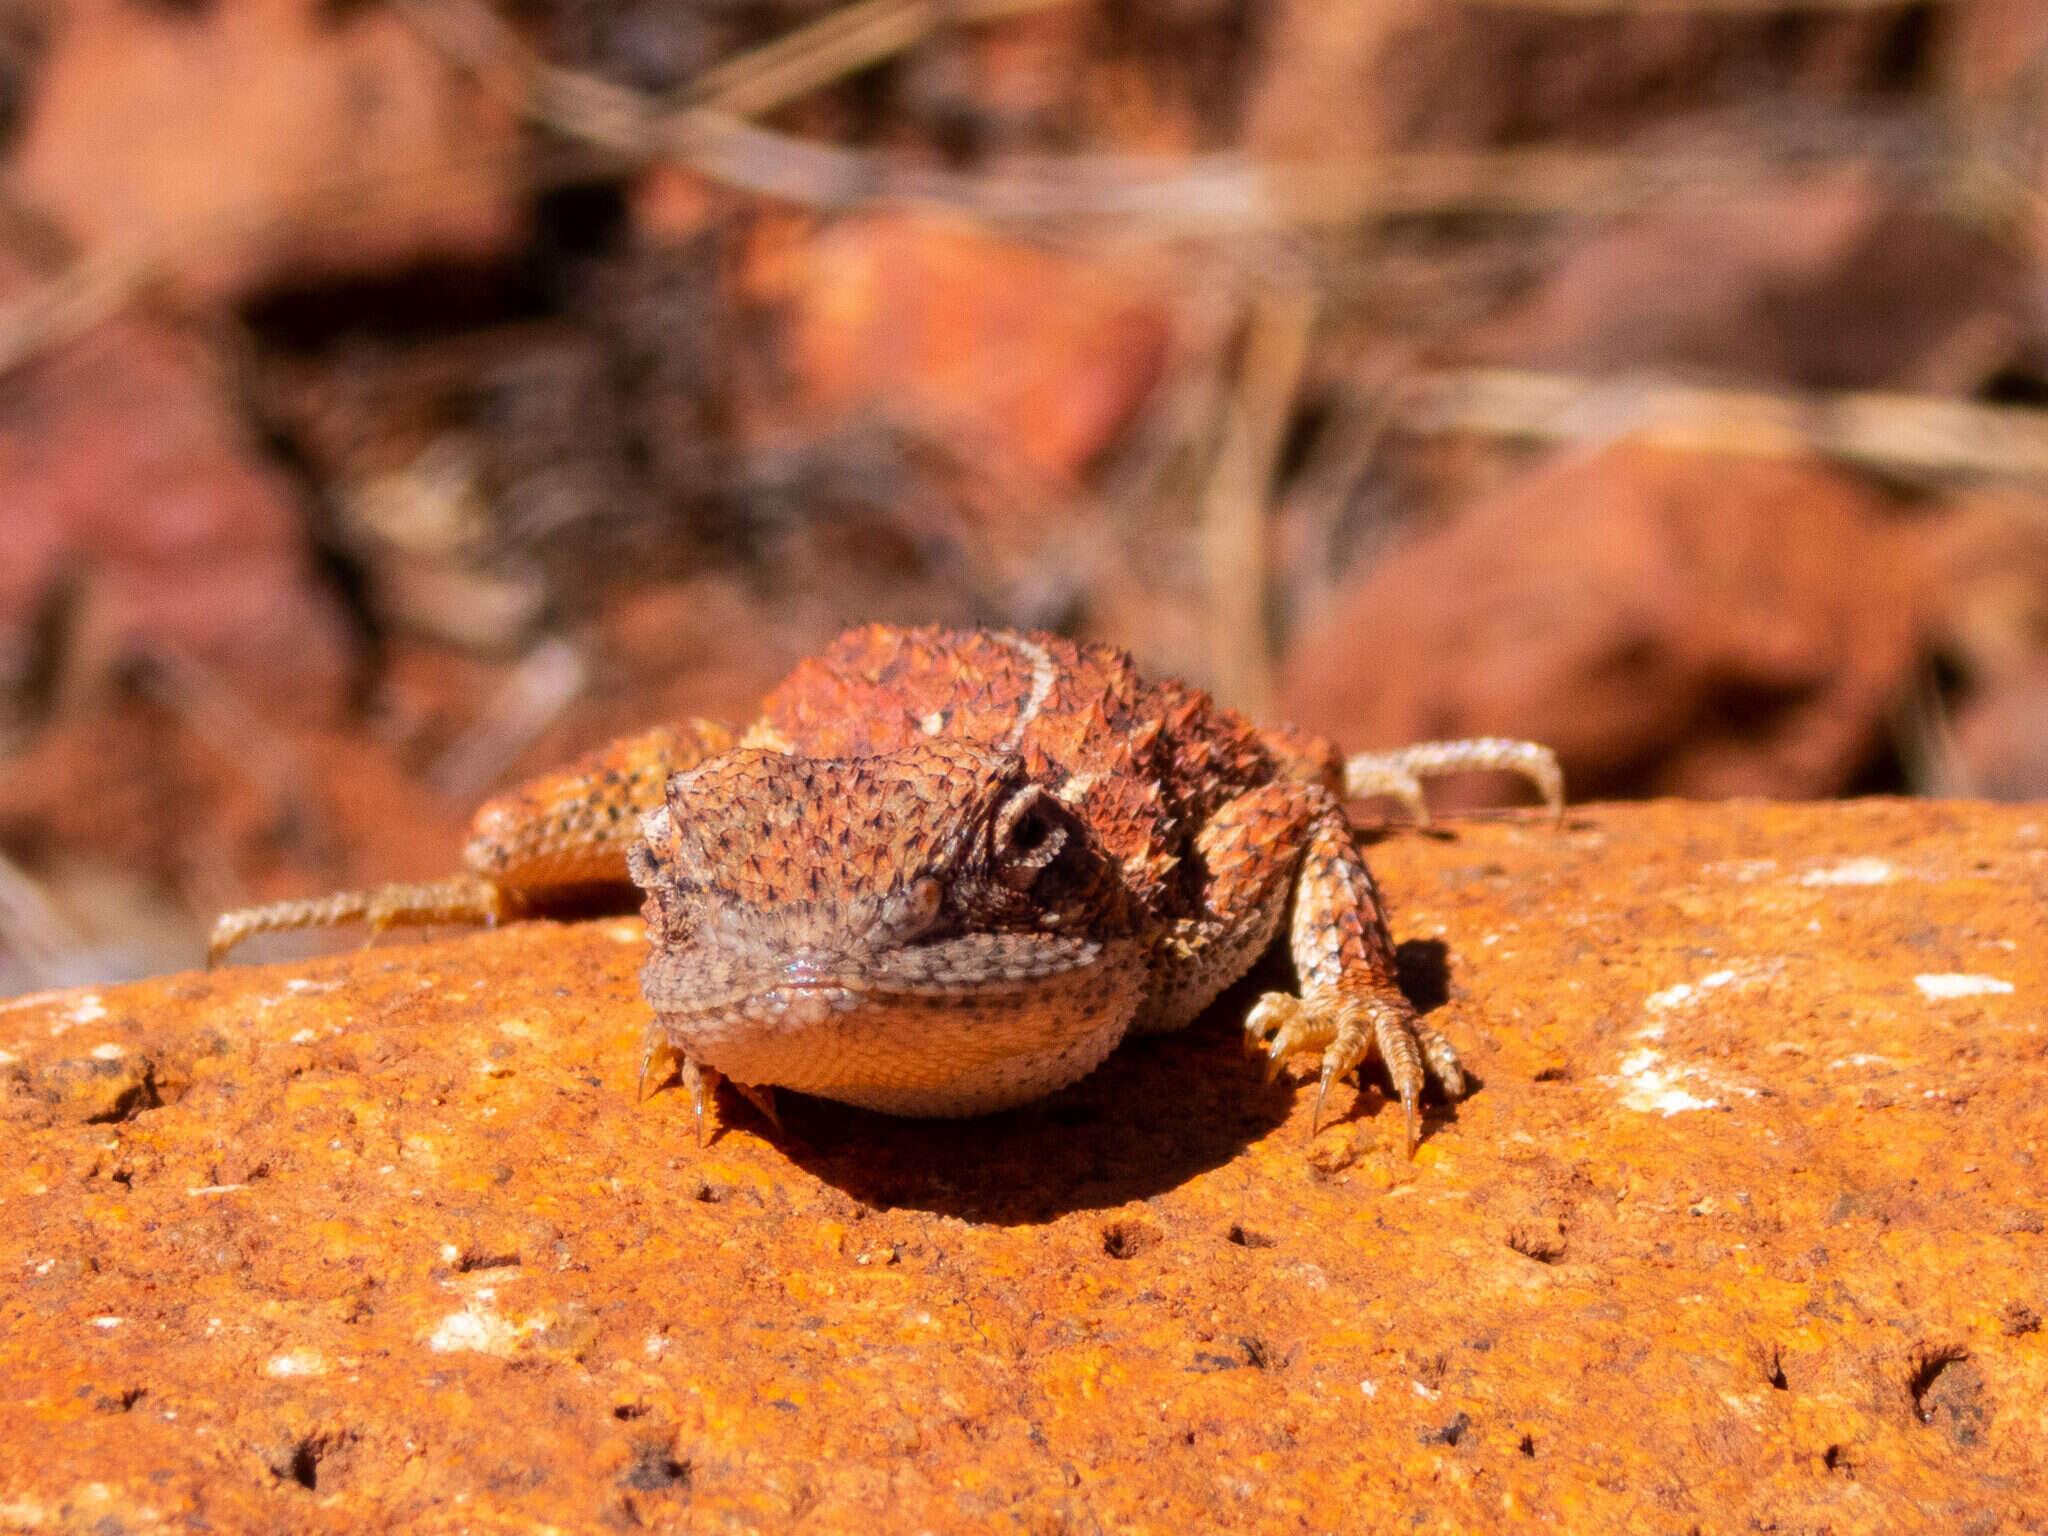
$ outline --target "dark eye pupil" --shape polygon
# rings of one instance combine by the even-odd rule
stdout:
[[[1012,830],[1012,843],[1015,848],[1024,852],[1032,851],[1044,841],[1047,831],[1046,823],[1042,817],[1034,813],[1021,817]]]

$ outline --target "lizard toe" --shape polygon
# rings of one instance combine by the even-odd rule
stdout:
[[[1459,1056],[1449,1040],[1420,1018],[1411,1019],[1411,1029],[1417,1040],[1431,1077],[1437,1081],[1447,1099],[1455,1101],[1465,1097],[1469,1086]]]
[[[1275,992],[1262,994],[1246,1018],[1245,1041],[1247,1055],[1263,1053],[1267,1059],[1266,1082],[1272,1082],[1287,1057],[1327,1045],[1333,1038],[1334,1024],[1324,1013],[1299,996]]]
[[[1408,1150],[1412,1153],[1418,1138],[1420,1096],[1433,1080],[1448,1098],[1461,1097],[1468,1087],[1458,1056],[1446,1038],[1416,1017],[1412,1008],[1399,994],[1324,991],[1298,997],[1282,993],[1263,994],[1249,1013],[1245,1026],[1246,1050],[1267,1056],[1269,1082],[1287,1058],[1307,1052],[1320,1052],[1315,1124],[1320,1125],[1323,1104],[1330,1085],[1377,1056],[1403,1109]]]

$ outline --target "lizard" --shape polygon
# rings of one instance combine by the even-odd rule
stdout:
[[[1561,817],[1563,784],[1554,754],[1534,743],[1484,737],[1346,758],[1318,736],[1254,724],[1184,682],[1143,677],[1124,651],[1047,634],[870,626],[850,630],[772,689],[750,728],[694,720],[623,738],[488,802],[476,813],[457,877],[239,909],[217,919],[208,964],[254,934],[361,920],[375,933],[399,924],[479,923],[570,911],[589,894],[640,892],[650,947],[640,980],[652,1012],[640,1082],[658,1056],[677,1058],[702,1139],[706,1096],[725,1077],[772,1120],[777,1086],[900,1115],[962,1117],[1026,1104],[1090,1073],[1127,1034],[1172,1031],[1190,1023],[1285,931],[1299,990],[1264,992],[1243,1020],[1246,1052],[1266,1055],[1268,1081],[1295,1054],[1320,1054],[1315,1124],[1331,1083],[1377,1057],[1400,1103],[1411,1157],[1426,1084],[1456,1100],[1467,1087],[1457,1051],[1400,993],[1385,907],[1344,810],[1344,799],[1390,794],[1426,824],[1422,778],[1475,767],[1524,775]]]

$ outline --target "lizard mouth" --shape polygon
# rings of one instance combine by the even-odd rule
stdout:
[[[666,951],[651,958],[643,974],[643,987],[672,1046],[741,1083],[772,1084],[890,1113],[939,1117],[978,1114],[1033,1100],[1091,1071],[1118,1042],[1142,995],[1146,972],[1141,949],[1133,939],[1089,940],[1029,934],[986,934],[905,948],[877,957],[799,956],[766,965],[721,965],[710,949]]]
[[[1058,978],[1098,967],[1111,946],[1108,941],[1032,934],[981,934],[910,946],[880,954],[855,955],[811,948],[784,959],[731,951],[715,943],[681,947],[649,962],[645,975],[649,998],[664,1015],[716,1015],[736,1011],[771,1015],[782,1005],[803,1005],[807,1014],[822,1006],[840,1014],[865,1006],[887,1006],[892,1000],[937,999],[964,1007],[986,1003]]]

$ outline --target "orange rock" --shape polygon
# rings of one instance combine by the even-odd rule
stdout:
[[[1729,78],[1739,75],[1821,95],[1881,89],[1898,45],[1897,21],[1881,12],[1844,8],[1812,16],[1812,28],[1791,35],[1762,13],[1706,15],[1624,10],[1570,17],[1536,6],[1446,7],[1423,0],[1280,0],[1261,9],[1257,73],[1250,86],[1244,140],[1261,158],[1342,160],[1401,148],[1530,144],[1551,138],[1582,144],[1615,143],[1635,131],[1724,102]],[[2023,9],[2027,0],[1999,0],[2010,9]]]
[[[1955,722],[1955,748],[1978,792],[1998,799],[2017,800],[2048,796],[2048,662],[2042,662],[2026,674],[2000,680],[1971,701]]]
[[[700,1148],[676,1091],[636,1104],[638,922],[542,925],[337,958],[0,1003],[0,1507],[10,1525],[330,1529],[657,1526],[1343,1530],[1394,1522],[1438,1529],[1981,1529],[2048,1520],[2048,1464],[2036,1423],[2048,1386],[2043,996],[2048,818],[2037,808],[1867,801],[1844,806],[1585,806],[1561,832],[1516,820],[1376,845],[1411,988],[1473,1061],[1480,1087],[1404,1161],[1398,1116],[1375,1089],[1334,1093],[1335,1123],[1309,1137],[1310,1083],[1261,1084],[1228,1019],[1129,1045],[1090,1079],[1033,1108],[971,1122],[899,1122],[786,1096],[782,1134],[722,1097],[724,1128]]]
[[[748,281],[759,297],[789,305],[790,361],[804,399],[826,418],[870,409],[907,415],[914,425],[962,432],[961,449],[975,453],[983,442],[1063,486],[1071,482],[1144,401],[1163,365],[1169,326],[1163,306],[1131,292],[1130,281],[1089,262],[997,238],[966,222],[924,215],[849,218],[794,246],[762,247]]]
[[[1427,738],[1498,734],[1542,741],[1559,751],[1575,794],[1807,797],[1841,792],[1883,747],[1887,716],[1907,683],[1931,602],[1912,524],[1892,518],[1884,496],[1865,480],[1813,462],[1715,458],[1625,441],[1600,451],[1567,451],[1372,566],[1335,598],[1325,624],[1302,639],[1284,663],[1282,715],[1351,747],[1392,746]]]
[[[0,650],[37,622],[38,607],[68,587],[75,609],[53,659],[70,693],[105,687],[107,671],[166,646],[200,663],[248,704],[272,719],[295,722],[328,718],[339,708],[352,659],[345,616],[314,571],[294,487],[261,454],[231,399],[230,385],[198,340],[160,322],[123,318],[39,360],[17,377],[0,406],[0,498],[7,529],[0,552]]]
[[[66,5],[11,164],[16,191],[87,247],[139,239],[188,283],[207,293],[239,293],[280,275],[331,276],[437,256],[489,254],[517,232],[521,168],[519,123],[396,14],[373,7],[334,7],[315,0],[231,0],[205,7],[136,8],[119,0],[79,0]]]
[[[2048,514],[2048,503],[2018,487],[1954,493],[1929,543],[1927,563],[1938,588],[1939,625],[1931,647],[1954,681],[1942,700],[1952,716],[1952,751],[1938,753],[1929,787],[1933,792],[2018,800],[2048,796]]]
[[[1909,205],[1865,166],[1764,181],[1737,194],[1695,195],[1617,222],[1580,246],[1521,297],[1456,342],[1459,361],[1606,375],[1656,371],[1818,388],[1884,388],[1972,396],[2013,360],[2020,345],[2028,279],[2024,264],[1994,238]],[[1926,274],[1939,271],[1952,280],[1930,284]]]

